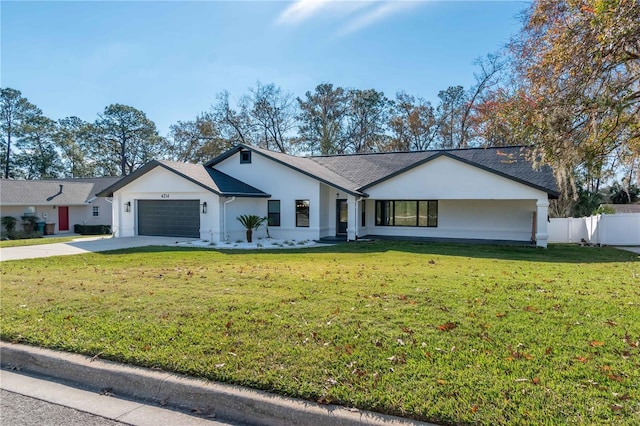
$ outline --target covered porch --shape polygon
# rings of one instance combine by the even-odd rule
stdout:
[[[414,239],[423,241],[456,242],[482,242],[494,244],[547,246],[548,234],[548,200],[532,199],[508,200],[503,199],[437,200],[377,200],[344,193],[329,189],[322,199],[323,220],[321,226],[320,238],[324,240],[343,241],[352,241],[364,238]]]

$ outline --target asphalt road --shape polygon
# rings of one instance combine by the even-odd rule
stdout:
[[[62,425],[69,426],[116,426],[125,424],[115,421],[74,409],[33,398],[4,390],[0,390],[0,423],[4,426],[58,426]]]

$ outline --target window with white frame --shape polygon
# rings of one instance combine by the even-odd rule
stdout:
[[[98,217],[100,216],[99,211],[99,206],[93,206],[92,209],[92,216],[94,217]]]

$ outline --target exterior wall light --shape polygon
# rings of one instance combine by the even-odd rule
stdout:
[[[207,203],[205,202],[204,201],[201,205],[201,212],[204,214],[208,213],[207,212]]]
[[[124,211],[127,212],[131,212],[131,202],[129,201],[124,204]]]

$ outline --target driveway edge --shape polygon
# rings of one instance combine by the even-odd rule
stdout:
[[[68,382],[93,391],[107,391],[115,396],[156,403],[204,413],[213,413],[217,419],[244,423],[252,425],[345,425],[383,425],[387,426],[424,425],[428,424],[402,418],[365,411],[350,409],[334,405],[323,405],[232,385],[222,384],[152,369],[131,366],[75,354],[18,344],[0,342],[0,362],[3,369],[11,368]]]

